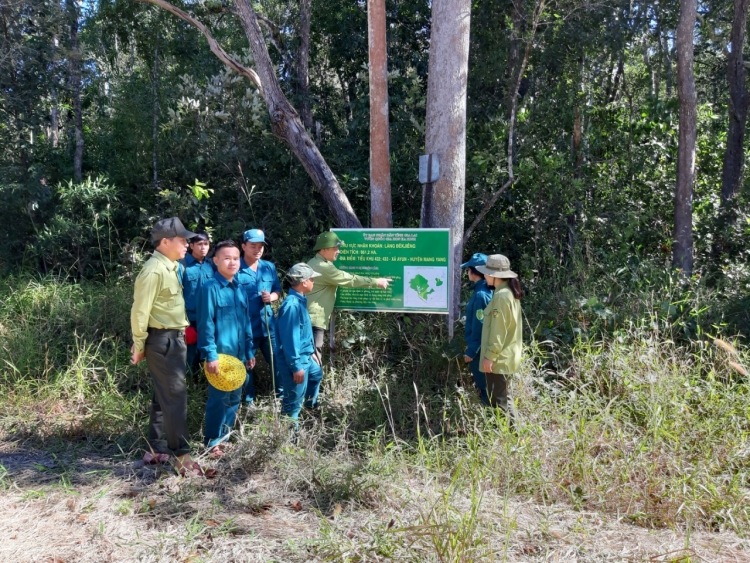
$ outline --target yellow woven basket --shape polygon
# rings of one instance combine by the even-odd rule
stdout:
[[[219,367],[218,373],[214,374],[208,372],[204,362],[204,372],[209,383],[214,387],[222,391],[229,392],[233,391],[241,387],[244,383],[246,379],[246,369],[243,363],[238,359],[232,356],[224,354],[218,354]]]

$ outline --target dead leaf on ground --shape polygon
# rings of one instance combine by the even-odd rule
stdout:
[[[79,514],[77,517],[78,520],[81,521],[85,521],[88,519],[88,515],[83,514]]]
[[[331,517],[334,521],[341,514],[343,509],[342,508],[341,504],[337,503],[336,503]]]

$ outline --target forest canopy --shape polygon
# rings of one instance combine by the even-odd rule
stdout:
[[[273,134],[271,120],[256,85],[215,58],[200,31],[155,5],[125,0],[95,2],[10,0],[3,3],[0,60],[0,182],[4,218],[0,230],[7,247],[0,264],[4,272],[23,269],[105,279],[129,271],[146,242],[149,227],[158,216],[180,215],[191,228],[206,228],[218,239],[236,236],[250,226],[264,229],[273,243],[272,252],[289,264],[306,255],[317,232],[336,225],[330,207],[292,151]],[[468,226],[509,178],[508,151],[511,146],[514,179],[466,241],[465,255],[480,250],[506,253],[528,281],[542,278],[580,261],[621,267],[633,260],[669,265],[672,259],[679,133],[677,4],[526,0],[503,2],[489,0],[472,4],[468,79],[465,220]],[[364,226],[369,222],[369,121],[367,3],[262,1],[252,4],[282,92],[301,116],[307,130]],[[732,45],[743,46],[747,2],[698,4],[693,40],[697,132],[691,217],[696,272],[718,281],[745,276],[750,231],[746,217],[747,186],[744,177],[746,102],[744,60]],[[417,179],[418,156],[424,151],[425,109],[431,18],[427,0],[386,2],[391,175],[394,227],[419,226],[422,188]],[[256,63],[233,5],[211,1],[173,3],[203,23],[227,54],[250,69]]]

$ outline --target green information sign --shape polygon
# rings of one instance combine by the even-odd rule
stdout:
[[[391,278],[392,282],[387,290],[378,289],[338,287],[335,308],[347,310],[435,313],[447,314],[449,310],[451,276],[450,229],[333,229],[345,243],[336,262],[337,268],[356,275]]]

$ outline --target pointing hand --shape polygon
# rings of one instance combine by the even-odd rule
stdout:
[[[376,281],[378,288],[383,289],[387,289],[389,284],[389,283],[393,281],[391,278],[378,278]]]

